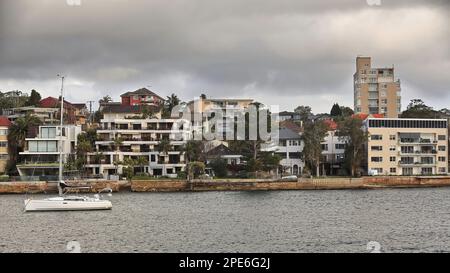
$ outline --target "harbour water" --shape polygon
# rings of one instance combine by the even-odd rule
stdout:
[[[194,192],[166,193],[119,193],[110,198],[114,208],[110,211],[80,212],[54,212],[22,213],[24,195],[0,195],[0,252],[67,252],[66,248],[68,241],[78,241],[82,252],[367,252],[367,244],[371,241],[379,242],[382,252],[450,252],[450,188],[429,188],[423,189],[349,190],[333,191],[278,191],[256,192]],[[42,198],[46,195],[37,195],[33,198]]]

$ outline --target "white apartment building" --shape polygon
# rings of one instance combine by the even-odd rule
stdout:
[[[96,152],[88,154],[87,165],[90,174],[95,175],[101,175],[106,178],[110,175],[121,175],[127,159],[131,159],[135,160],[141,157],[145,158],[148,163],[143,166],[134,166],[135,173],[143,172],[155,176],[161,176],[176,177],[179,172],[185,170],[185,160],[182,148],[191,133],[183,129],[173,130],[172,125],[180,120],[176,119],[161,119],[159,113],[156,117],[144,119],[139,116],[140,111],[138,106],[116,105],[111,108],[105,105],[104,112],[104,117],[101,121],[101,128],[97,129],[98,139],[95,144]],[[166,151],[159,151],[158,146],[163,139],[169,140],[170,144],[170,150]],[[98,155],[101,153],[102,157],[99,161]],[[114,142],[120,139],[121,143]]]
[[[446,119],[372,119],[370,118],[365,121],[365,126],[369,133],[369,137],[367,150],[368,158],[368,173],[374,175],[446,175],[448,172],[448,123]]]
[[[54,126],[40,126],[37,137],[25,139],[26,143],[24,152],[20,152],[20,163],[17,164],[17,168],[20,176],[57,176],[59,169],[59,160],[60,134],[62,131],[62,145],[63,163],[66,163],[69,155],[74,153],[77,145],[77,139],[82,130],[80,125],[64,125],[61,130],[60,126],[52,125]]]
[[[287,174],[297,175],[301,175],[303,171],[304,166],[304,162],[301,158],[301,153],[303,150],[303,142],[301,139],[301,134],[292,130],[288,128],[280,127],[279,130],[279,139],[277,144],[272,142],[262,145],[261,151],[266,152],[272,152],[282,158],[280,164],[283,168],[283,172]]]

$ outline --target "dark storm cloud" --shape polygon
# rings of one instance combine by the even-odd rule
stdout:
[[[69,88],[78,94],[72,98],[88,100],[108,93],[117,97],[121,92],[148,85],[163,96],[175,91],[185,100],[203,93],[216,97],[224,96],[245,97],[252,96],[263,102],[282,104],[281,108],[287,109],[299,104],[312,104],[315,111],[326,111],[332,101],[352,105],[352,77],[355,57],[359,54],[372,56],[375,65],[388,66],[395,64],[398,76],[403,80],[404,105],[409,97],[421,96],[442,106],[442,97],[448,98],[450,82],[448,74],[450,67],[448,13],[449,1],[381,0],[381,6],[369,6],[365,0],[317,1],[284,0],[272,1],[251,0],[243,1],[200,1],[82,0],[82,6],[68,6],[66,0],[1,0],[0,51],[0,90],[6,89],[35,88],[54,93],[58,88],[52,88],[56,73],[64,72],[69,78]]]

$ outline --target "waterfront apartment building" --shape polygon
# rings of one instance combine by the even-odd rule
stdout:
[[[160,113],[156,112],[152,117],[144,118],[142,115],[143,107],[153,107],[144,105],[110,104],[103,107],[103,118],[100,122],[100,127],[97,131],[97,140],[95,143],[95,152],[88,153],[87,163],[86,167],[90,175],[99,175],[105,178],[124,174],[124,168],[133,168],[134,173],[144,173],[153,176],[159,176],[176,177],[181,172],[185,170],[185,160],[183,147],[190,133],[183,130],[181,126],[177,130],[173,130],[173,125],[179,119],[162,119]],[[163,140],[166,140],[166,148],[160,146]],[[138,162],[142,163],[130,165],[126,162]]]
[[[5,173],[6,166],[9,159],[8,150],[8,139],[7,139],[9,127],[10,127],[11,123],[8,119],[8,118],[4,116],[0,116],[0,175],[4,173]]]
[[[38,133],[35,138],[26,138],[24,152],[20,152],[19,164],[17,162],[17,168],[20,176],[57,176],[59,171],[59,147],[62,146],[63,162],[65,165],[70,155],[74,154],[76,150],[78,135],[81,133],[82,129],[80,125],[64,125],[61,130],[61,126],[51,125],[46,125],[44,126],[39,126]],[[60,133],[62,133],[62,138],[60,137]],[[62,141],[60,146],[61,139]]]
[[[254,102],[253,99],[208,99],[204,97],[200,97],[199,99],[188,102],[187,105],[192,114],[192,120],[193,130],[197,132],[201,132],[204,127],[208,128],[209,124],[206,115],[208,112],[217,111],[221,111],[224,115],[222,120],[217,120],[216,124],[217,132],[225,134],[228,132],[233,132],[234,130],[233,122],[235,118],[235,112],[245,110],[248,106]]]
[[[386,68],[373,68],[372,66],[370,57],[356,57],[356,72],[354,75],[354,109],[355,113],[372,114],[382,114],[388,118],[397,118],[401,110],[401,89],[400,80],[395,79],[394,71],[394,67]]]
[[[369,118],[365,120],[365,127],[368,131],[369,137],[367,148],[368,162],[368,173],[374,175],[446,175],[448,172],[448,123],[446,119],[377,119]]]

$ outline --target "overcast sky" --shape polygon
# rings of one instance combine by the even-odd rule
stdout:
[[[403,107],[413,98],[421,98],[437,108],[450,107],[450,0],[381,0],[381,6],[367,4],[378,0],[274,0],[270,1],[256,0],[81,0],[81,6],[68,5],[78,0],[0,0],[0,91],[37,89],[44,96],[58,96],[59,83],[56,74],[62,73],[67,76],[67,99],[74,102],[97,101],[100,97],[109,94],[117,101],[121,93],[147,87],[163,97],[175,92],[182,100],[190,100],[204,92],[209,97],[253,98],[267,104],[279,104],[281,110],[291,110],[298,105],[311,105],[314,112],[328,112],[334,102],[353,107],[353,90],[352,79],[357,55],[372,56],[374,67],[396,66],[396,76],[402,80]]]

